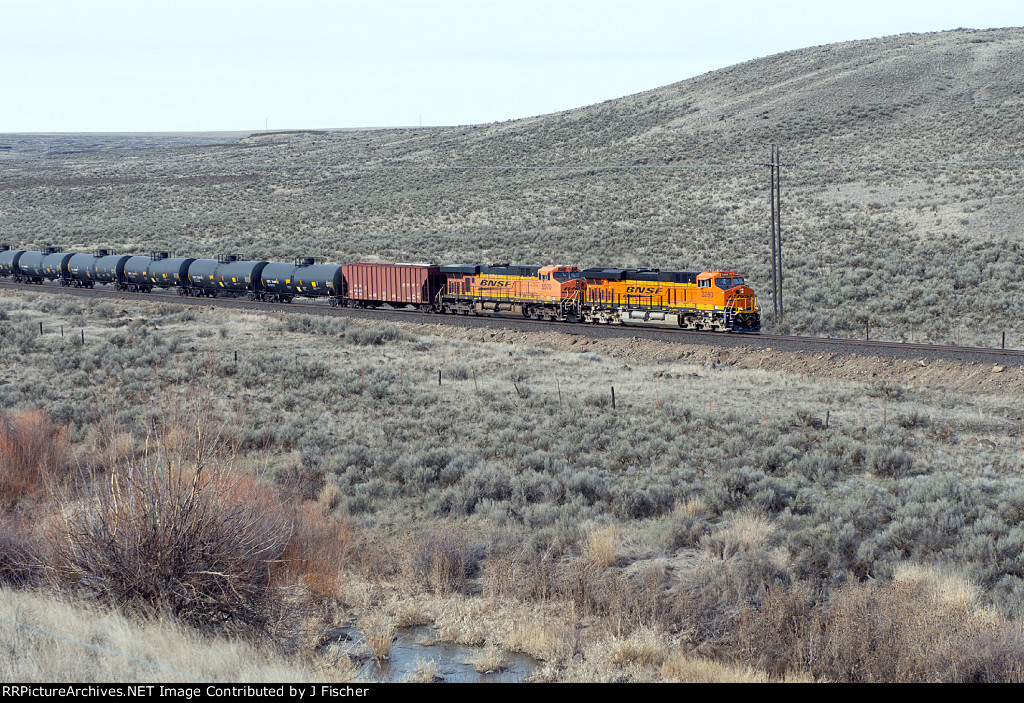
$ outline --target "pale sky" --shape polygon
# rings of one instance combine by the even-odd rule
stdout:
[[[662,86],[744,61],[808,46],[910,32],[1024,26],[1024,2],[985,0],[638,0],[286,1],[280,0],[126,1],[0,0],[0,132],[205,131],[471,124],[507,120],[575,108]]]

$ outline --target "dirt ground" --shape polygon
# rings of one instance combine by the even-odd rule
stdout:
[[[681,360],[694,364],[718,364],[740,369],[762,369],[817,378],[905,384],[909,387],[925,387],[934,389],[1008,396],[1024,393],[1024,366],[998,363],[992,364],[960,363],[919,359],[892,359],[883,356],[836,352],[820,354],[745,347],[725,349],[712,345],[680,345],[638,338],[588,339],[580,335],[557,332],[532,333],[509,330],[477,330],[438,325],[414,325],[416,332],[456,340],[528,345],[560,351],[593,352],[634,364],[655,366]]]

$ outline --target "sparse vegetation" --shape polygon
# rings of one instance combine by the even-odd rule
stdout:
[[[628,345],[588,345],[554,334],[547,347],[498,333],[474,343],[425,335],[413,325],[374,335],[372,325],[326,323],[296,314],[294,322],[140,302],[130,310],[63,303],[46,296],[3,296],[1,329],[35,325],[36,334],[3,360],[0,394],[11,418],[29,417],[37,435],[65,438],[55,466],[77,465],[73,480],[49,480],[11,504],[2,516],[3,579],[18,588],[47,581],[75,592],[90,588],[135,613],[169,612],[206,630],[267,632],[288,653],[309,652],[301,642],[316,641],[317,618],[356,617],[373,657],[398,626],[429,625],[436,638],[496,652],[524,652],[545,662],[537,678],[565,680],[626,676],[633,680],[684,677],[684,664],[708,652],[757,666],[760,677],[837,676],[819,658],[775,644],[771,655],[750,650],[759,618],[769,618],[781,594],[819,594],[801,605],[828,634],[830,607],[868,582],[894,584],[907,563],[944,565],[978,588],[968,609],[998,626],[982,637],[1011,653],[986,663],[992,678],[1009,675],[1023,593],[1017,571],[1021,455],[1012,396],[949,393],[891,378],[831,381],[763,371],[756,359],[741,359],[749,368],[723,366],[715,349],[687,358],[656,344],[624,366]],[[177,561],[175,546],[139,526],[185,519],[177,533],[228,548],[253,619],[231,599],[208,598],[203,609],[164,598],[177,590],[133,573],[202,585],[188,573],[230,569]],[[107,381],[55,387],[38,381],[57,370],[74,374],[97,363]],[[74,320],[88,330],[85,342],[38,333],[38,321],[55,330],[58,320]],[[573,620],[524,625],[545,603],[573,613]],[[208,329],[227,329],[226,339],[245,340],[242,354],[209,345]],[[617,387],[617,408],[584,402],[596,386]],[[370,348],[346,342],[356,326],[383,342]],[[454,354],[458,349],[462,373],[435,375]],[[165,409],[150,406],[154,382],[161,383]],[[58,519],[25,520],[62,504]],[[300,342],[302,354],[282,354],[284,340]],[[103,416],[78,412],[102,402],[110,408]],[[525,397],[507,382],[510,372],[531,392]],[[545,391],[557,373],[563,398]],[[595,637],[606,644],[602,654],[587,655]],[[173,560],[162,567],[142,560],[157,555]],[[111,554],[110,544],[136,548]],[[51,414],[67,417],[59,431]]]
[[[399,627],[428,626],[434,638],[480,649],[471,659],[491,671],[511,652],[539,659],[536,680],[688,680],[711,676],[768,679],[915,680],[1014,679],[1023,594],[1018,567],[1023,463],[1015,405],[1018,372],[997,374],[1008,395],[935,389],[953,373],[936,368],[934,382],[908,383],[908,375],[824,380],[763,369],[762,362],[785,363],[781,356],[724,358],[718,350],[685,350],[650,342],[643,352],[628,340],[584,344],[570,336],[491,332],[467,345],[480,332],[397,326],[382,336],[366,323],[291,322],[141,301],[124,310],[32,295],[3,295],[0,334],[24,325],[37,331],[18,348],[0,348],[0,391],[12,440],[3,456],[36,458],[11,464],[54,467],[36,489],[20,491],[0,516],[0,578],[14,588],[51,586],[70,595],[92,592],[137,618],[161,612],[210,632],[253,633],[316,673],[327,662],[345,677],[358,676],[360,656],[385,661]],[[954,610],[963,615],[962,637],[945,649],[913,649],[941,613],[922,619],[903,617],[904,609],[921,609],[940,582],[907,569],[912,562],[940,570],[974,589]],[[319,633],[344,620],[359,625],[362,650],[322,643]],[[793,612],[832,656],[806,650],[803,630],[790,634],[776,624]],[[894,647],[892,662],[849,663],[857,647]],[[62,319],[86,328],[85,342],[37,330],[58,328]],[[611,384],[617,388],[616,408],[584,400]],[[57,454],[30,450],[36,437],[50,437]],[[838,618],[854,602],[870,623]],[[67,387],[40,382],[53,372],[69,374]],[[222,340],[242,340],[237,360]],[[353,338],[383,338],[369,347],[347,341]],[[204,330],[227,329],[212,345]],[[285,343],[299,343],[301,354],[282,353]],[[463,373],[443,373],[456,357]],[[557,373],[562,399],[550,391]],[[510,386],[511,372],[528,396]],[[178,597],[207,590],[204,599]],[[80,412],[102,404],[104,414]]]
[[[67,612],[63,599],[88,597],[93,615],[154,642],[162,617],[178,637],[234,635],[245,662],[290,662],[276,680],[363,677],[365,660],[387,661],[401,627],[423,626],[434,639],[477,648],[473,666],[493,671],[521,653],[537,659],[533,681],[1018,681],[1022,670],[1024,467],[1020,368],[763,351],[749,352],[567,335],[367,323],[302,315],[232,314],[143,298],[91,305],[60,295],[2,293],[0,303],[0,580],[19,615]],[[1018,148],[1020,30],[962,31],[818,47],[756,61],[665,88],[554,116],[472,127],[262,135],[218,147],[150,152],[144,163],[113,151],[6,162],[0,189],[6,236],[21,247],[48,244],[284,258],[315,254],[340,260],[515,261],[701,268],[730,265],[746,272],[767,308],[767,257],[758,248],[766,189],[758,169],[464,171],[405,168],[426,165],[543,165],[762,163],[769,142],[783,144],[784,172],[788,314],[781,331],[995,344],[1002,328],[1018,347],[1022,316],[1019,163],[1001,163]],[[47,660],[43,646],[14,631],[4,679],[147,678],[138,668],[115,669],[90,654],[85,671]],[[184,657],[172,666],[208,678],[257,678],[250,664],[225,671]],[[936,167],[951,140],[975,163]],[[422,660],[410,680],[436,681],[437,665]]]

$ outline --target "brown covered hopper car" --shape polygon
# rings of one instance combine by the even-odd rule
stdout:
[[[444,279],[439,266],[376,262],[370,263],[343,264],[342,268],[347,287],[345,297],[349,304],[364,307],[376,307],[381,304],[400,305],[411,305],[424,310],[432,307],[443,285]]]

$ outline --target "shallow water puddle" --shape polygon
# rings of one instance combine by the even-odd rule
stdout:
[[[523,654],[502,652],[504,666],[500,671],[478,672],[473,664],[466,663],[481,658],[487,649],[480,647],[471,647],[451,643],[434,641],[429,626],[399,629],[388,660],[380,662],[370,659],[364,663],[360,672],[360,679],[375,681],[401,681],[416,672],[421,666],[425,669],[433,669],[437,677],[434,681],[450,683],[486,683],[490,682],[511,683],[523,682],[538,667],[538,662]],[[347,632],[352,642],[359,642],[362,637],[358,629],[352,628]]]

